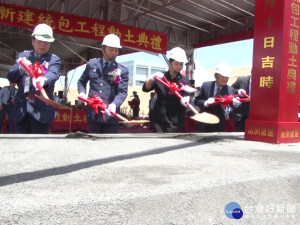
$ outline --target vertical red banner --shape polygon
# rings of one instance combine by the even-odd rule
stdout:
[[[291,143],[300,141],[299,132],[300,124],[298,121],[300,78],[300,72],[298,68],[300,65],[300,57],[298,52],[300,23],[299,17],[300,13],[300,0],[261,0],[256,2],[255,9],[254,51],[253,60],[250,115],[246,122],[245,139],[273,143]]]

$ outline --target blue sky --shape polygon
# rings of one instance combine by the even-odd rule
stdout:
[[[215,68],[218,63],[222,61],[227,62],[231,67],[248,66],[252,66],[253,46],[253,39],[248,40],[219,45],[205,47],[197,49],[195,53],[195,57],[204,68],[207,69]]]
[[[253,39],[248,40],[212,46],[199,48],[195,50],[195,59],[206,69],[211,69],[215,67],[218,63],[223,61],[228,63],[231,67],[248,66],[252,66],[253,44]],[[121,62],[133,60],[146,61],[153,61],[159,63],[166,63],[161,55],[155,56],[157,55],[152,55],[147,53],[139,52],[117,57],[117,61]]]

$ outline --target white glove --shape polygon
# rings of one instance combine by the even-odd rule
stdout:
[[[22,65],[20,62],[22,59],[24,63],[29,66],[29,65],[33,64],[28,60],[27,61],[26,57],[22,57],[18,59],[17,62],[18,64],[19,62],[19,70],[24,73],[26,70]]]
[[[105,109],[104,112],[108,118],[109,117],[112,116],[109,110],[107,109]],[[102,112],[103,112],[103,111],[102,110]]]
[[[105,114],[108,116],[112,116],[112,114],[110,112],[116,113],[116,105],[113,103],[111,103],[108,107],[108,109],[105,109]]]
[[[88,97],[85,93],[81,92],[80,94],[79,92],[79,96],[85,99],[89,98]]]
[[[116,105],[113,103],[111,103],[108,107],[109,110],[114,113],[116,112]]]
[[[33,85],[36,89],[37,90],[38,90],[37,86],[37,82],[39,82],[41,87],[43,87],[47,79],[47,78],[43,76],[39,76],[38,78],[33,77],[32,80]]]
[[[187,107],[188,103],[189,105],[190,100],[190,96],[184,96],[186,97],[182,97],[180,101],[180,102],[183,106]]]
[[[238,100],[240,99],[237,97],[235,97],[232,99],[233,103],[232,103],[234,108],[236,108],[240,106],[242,102]]]
[[[215,102],[215,99],[212,97],[208,98],[204,103],[204,107],[208,107],[213,103]]]
[[[245,97],[246,96],[243,94],[247,92],[243,89],[239,89],[238,91],[238,95],[241,97]]]
[[[156,72],[155,74],[151,75],[150,79],[153,81],[155,80],[154,76],[155,77],[162,79],[164,76],[164,74],[162,72]]]

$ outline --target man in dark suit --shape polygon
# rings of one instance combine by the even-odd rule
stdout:
[[[99,96],[108,106],[108,110],[104,112],[97,114],[94,111],[89,105],[87,108],[87,114],[88,129],[89,133],[119,133],[119,122],[117,118],[111,116],[109,111],[119,114],[121,105],[127,97],[128,83],[128,71],[126,67],[116,62],[115,60],[119,53],[119,49],[122,48],[119,37],[113,34],[110,34],[105,36],[102,43],[102,49],[103,57],[92,59],[86,64],[86,68],[78,81],[78,94],[84,98],[87,98],[86,91],[88,80],[90,87],[88,95],[90,98],[95,95]]]
[[[234,89],[227,84],[229,77],[232,77],[231,67],[226,63],[219,63],[216,68],[214,76],[216,80],[212,81],[204,82],[201,87],[199,95],[195,99],[194,104],[199,107],[201,111],[204,111],[216,115],[221,121],[217,124],[213,124],[197,123],[196,128],[197,132],[224,132],[226,127],[226,121],[229,117],[232,110],[230,106],[224,107],[220,104],[212,105],[215,101],[214,97],[226,96],[230,95],[234,93]],[[233,99],[233,106],[237,108],[240,103],[237,99]]]
[[[10,82],[17,83],[19,90],[15,98],[15,109],[16,131],[18,133],[24,133],[45,134],[49,133],[50,126],[54,119],[55,110],[50,106],[35,97],[35,94],[40,94],[37,90],[37,81],[42,86],[48,95],[49,99],[53,100],[53,95],[55,83],[59,78],[60,74],[61,61],[59,57],[49,52],[50,43],[54,41],[52,28],[46,24],[38,24],[35,28],[32,34],[32,40],[33,50],[19,53],[17,62],[10,70],[7,76]],[[18,64],[21,58],[28,65],[36,63],[38,61],[43,67],[44,76],[40,76],[36,78],[31,79],[28,73],[21,64]]]
[[[243,102],[241,105],[241,106],[234,110],[232,115],[235,127],[235,131],[242,132],[246,131],[245,130],[245,120],[249,118],[249,114],[250,102]],[[244,77],[238,77],[238,78],[235,83],[231,84],[234,89],[234,93],[239,95],[242,97],[247,97],[243,95],[243,92],[250,96],[251,82],[251,75]]]

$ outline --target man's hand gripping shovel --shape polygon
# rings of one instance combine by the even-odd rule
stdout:
[[[194,113],[195,114],[191,117],[190,118],[194,120],[199,122],[211,124],[215,124],[219,123],[219,118],[216,116],[212,114],[204,112],[200,113],[189,103],[186,103],[187,107],[193,111]],[[181,90],[175,83],[170,83],[164,76],[163,79],[165,80],[163,80],[158,77],[154,77],[155,81],[156,80],[168,88],[169,88],[171,94],[175,94],[180,100],[184,97],[178,92]],[[186,85],[187,86],[186,91],[191,92],[191,90],[189,90],[194,88],[192,88]]]
[[[44,76],[43,69],[41,65],[40,65],[38,61],[34,64],[33,65],[31,64],[29,65],[26,63],[24,58],[20,58],[22,59],[18,60],[18,63],[22,65],[32,78],[37,78],[40,76]],[[41,82],[36,82],[36,85],[42,96],[36,95],[34,96],[36,97],[42,101],[58,110],[61,109],[70,109],[66,106],[60,105],[60,104],[50,99],[49,98],[46,92],[40,83]]]
[[[78,96],[78,99],[87,103],[88,103],[89,106],[92,107],[96,114],[99,114],[99,110],[100,108],[100,112],[104,113],[107,109],[111,115],[119,119],[121,123],[132,125],[142,124],[150,122],[147,120],[129,120],[119,114],[115,113],[108,109],[108,107],[100,97],[96,95],[95,94],[92,98],[88,97],[89,98],[85,98],[82,96]]]

